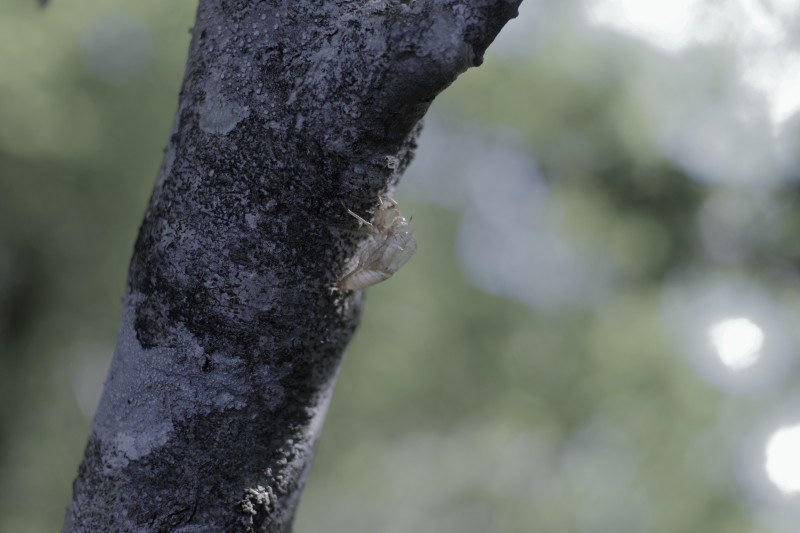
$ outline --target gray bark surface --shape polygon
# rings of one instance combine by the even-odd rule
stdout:
[[[485,49],[518,8],[519,0],[304,1],[200,0],[174,127],[133,254],[116,349],[66,516],[64,531],[288,532],[313,456],[344,348],[358,323],[361,294],[330,291],[363,234],[344,206],[363,214],[375,206],[377,194],[392,188],[412,157],[421,119],[434,97],[468,67],[480,64]]]

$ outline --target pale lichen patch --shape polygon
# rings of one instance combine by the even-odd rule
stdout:
[[[120,432],[115,435],[112,442],[114,449],[105,456],[105,465],[107,469],[125,468],[130,461],[138,460],[148,455],[154,450],[166,444],[175,427],[168,421],[136,434]]]
[[[220,76],[214,76],[207,86],[203,103],[199,107],[199,126],[206,133],[224,135],[230,132],[241,120],[250,116],[251,111],[249,106],[239,104],[228,97],[223,89],[223,81]]]

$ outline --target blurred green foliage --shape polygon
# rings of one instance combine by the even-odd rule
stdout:
[[[508,129],[538,164],[566,232],[587,257],[601,257],[614,267],[614,287],[599,305],[545,312],[480,290],[465,278],[455,250],[461,213],[399,189],[404,212],[412,213],[421,250],[394,279],[370,290],[363,322],[347,355],[297,523],[297,532],[577,532],[736,533],[756,530],[758,523],[738,476],[739,445],[751,422],[790,391],[785,387],[757,397],[729,395],[702,381],[662,322],[662,287],[674,272],[691,268],[716,269],[724,275],[757,277],[773,292],[785,291],[782,264],[797,257],[796,190],[780,197],[776,216],[758,215],[758,194],[747,197],[759,219],[749,256],[737,263],[717,264],[702,250],[695,221],[712,188],[690,180],[647,139],[654,120],[631,93],[628,77],[638,68],[633,45],[615,41],[603,47],[563,21],[578,3],[566,1],[537,52],[514,58],[491,52],[483,66],[468,72],[440,97],[432,110],[458,130]],[[18,0],[0,8],[0,532],[34,533],[59,529],[114,339],[129,255],[156,174],[175,109],[195,3],[191,2],[99,4],[85,1],[55,2],[45,10]],[[146,28],[145,67],[139,77],[115,84],[93,70],[88,38],[99,18],[110,14]],[[766,249],[786,251],[783,260],[759,261]],[[783,292],[786,305],[797,309],[793,293]],[[705,77],[713,82],[720,72],[710,68]]]

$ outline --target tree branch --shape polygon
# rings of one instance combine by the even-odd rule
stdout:
[[[392,188],[412,157],[421,119],[434,97],[468,67],[480,63],[484,50],[517,9],[519,1],[491,0],[346,1],[312,2],[297,1],[201,0],[173,131],[133,255],[116,350],[68,510],[64,531],[289,531],[302,486],[310,465],[343,350],[356,327],[360,310],[360,294],[337,295],[330,290],[358,243],[357,222],[343,206],[366,213],[379,192]]]

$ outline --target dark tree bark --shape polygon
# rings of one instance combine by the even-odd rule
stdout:
[[[312,2],[299,0],[200,0],[179,107],[163,164],[133,253],[117,346],[67,513],[64,532],[128,531],[289,531],[304,481],[309,470],[343,350],[357,325],[361,294],[330,291],[363,234],[344,206],[364,214],[374,206],[377,193],[391,190],[412,156],[422,117],[434,97],[468,67],[480,64],[485,49],[516,11],[520,0],[389,0]]]

